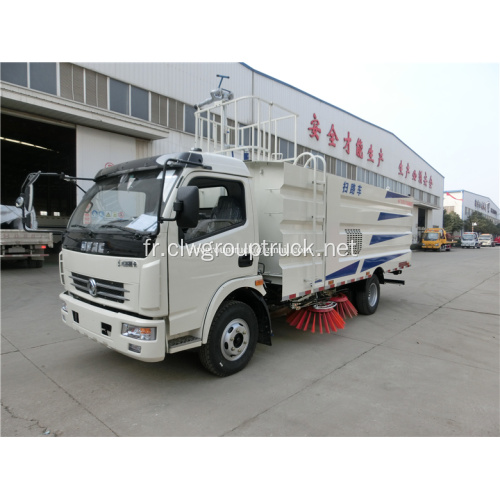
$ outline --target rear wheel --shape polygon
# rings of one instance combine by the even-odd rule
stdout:
[[[214,317],[207,341],[200,349],[199,354],[202,365],[213,374],[222,377],[234,374],[241,370],[247,365],[254,353],[256,347],[258,335],[258,324],[254,311],[245,303],[238,301],[229,301],[222,304]]]
[[[374,314],[379,304],[380,292],[380,284],[377,275],[374,275],[368,280],[361,282],[357,291],[356,292],[356,304],[359,312],[364,315],[369,315]]]

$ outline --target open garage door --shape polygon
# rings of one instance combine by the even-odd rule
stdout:
[[[37,171],[48,172],[60,172],[72,176],[76,176],[76,131],[74,127],[57,125],[43,120],[39,120],[2,113],[0,133],[1,139],[1,205],[14,205],[17,197],[20,193],[21,186],[28,173]],[[65,226],[68,219],[76,205],[76,187],[58,179],[42,177],[36,184],[35,208],[39,227],[58,227]]]

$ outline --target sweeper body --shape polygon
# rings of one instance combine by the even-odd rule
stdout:
[[[194,151],[136,160],[101,170],[73,214],[63,235],[60,265],[62,320],[69,327],[110,348],[141,361],[162,361],[166,355],[189,349],[198,349],[203,366],[218,376],[226,376],[241,370],[250,360],[258,342],[271,345],[272,329],[271,312],[286,308],[293,313],[289,320],[294,327],[322,333],[338,331],[353,314],[374,314],[379,302],[380,284],[401,281],[388,279],[387,274],[399,274],[410,262],[412,200],[397,193],[326,173],[320,158],[311,157],[301,165],[283,161],[249,162],[217,154]],[[19,204],[31,202],[33,186],[28,182]]]

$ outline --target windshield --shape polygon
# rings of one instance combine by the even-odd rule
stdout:
[[[166,170],[163,193],[161,193],[163,171],[160,167],[148,170],[131,171],[99,179],[93,187],[87,192],[71,217],[63,242],[63,248],[84,253],[98,253],[106,255],[125,256],[141,258],[146,256],[144,242],[149,239],[153,242],[157,233],[157,216],[160,208],[160,215],[171,192],[178,178],[177,170]]]
[[[140,232],[152,233],[156,231],[158,210],[160,201],[160,196],[162,173],[161,168],[139,172],[130,172],[110,177],[97,182],[86,194],[72,216],[68,226],[69,230],[76,228],[85,228],[92,232],[116,228],[129,231],[133,233]],[[177,178],[174,170],[167,170],[166,174],[163,201],[165,201]]]
[[[472,240],[474,239],[474,235],[466,234],[464,234],[463,237],[464,240]]]
[[[489,235],[483,235],[479,237],[479,240],[490,240],[492,237]]]
[[[427,241],[437,241],[439,238],[439,234],[437,233],[424,233],[423,239]]]

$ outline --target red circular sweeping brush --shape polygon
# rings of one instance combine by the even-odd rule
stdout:
[[[359,314],[354,306],[349,300],[346,295],[341,293],[331,298],[331,300],[337,304],[339,313],[341,317],[345,319],[347,315],[351,318]]]
[[[324,302],[319,304],[310,306],[290,313],[286,321],[291,325],[306,332],[310,324],[311,331],[315,333],[316,323],[318,323],[319,331],[322,335],[324,329],[328,333],[344,328],[345,322],[335,309],[337,304],[333,302]]]

